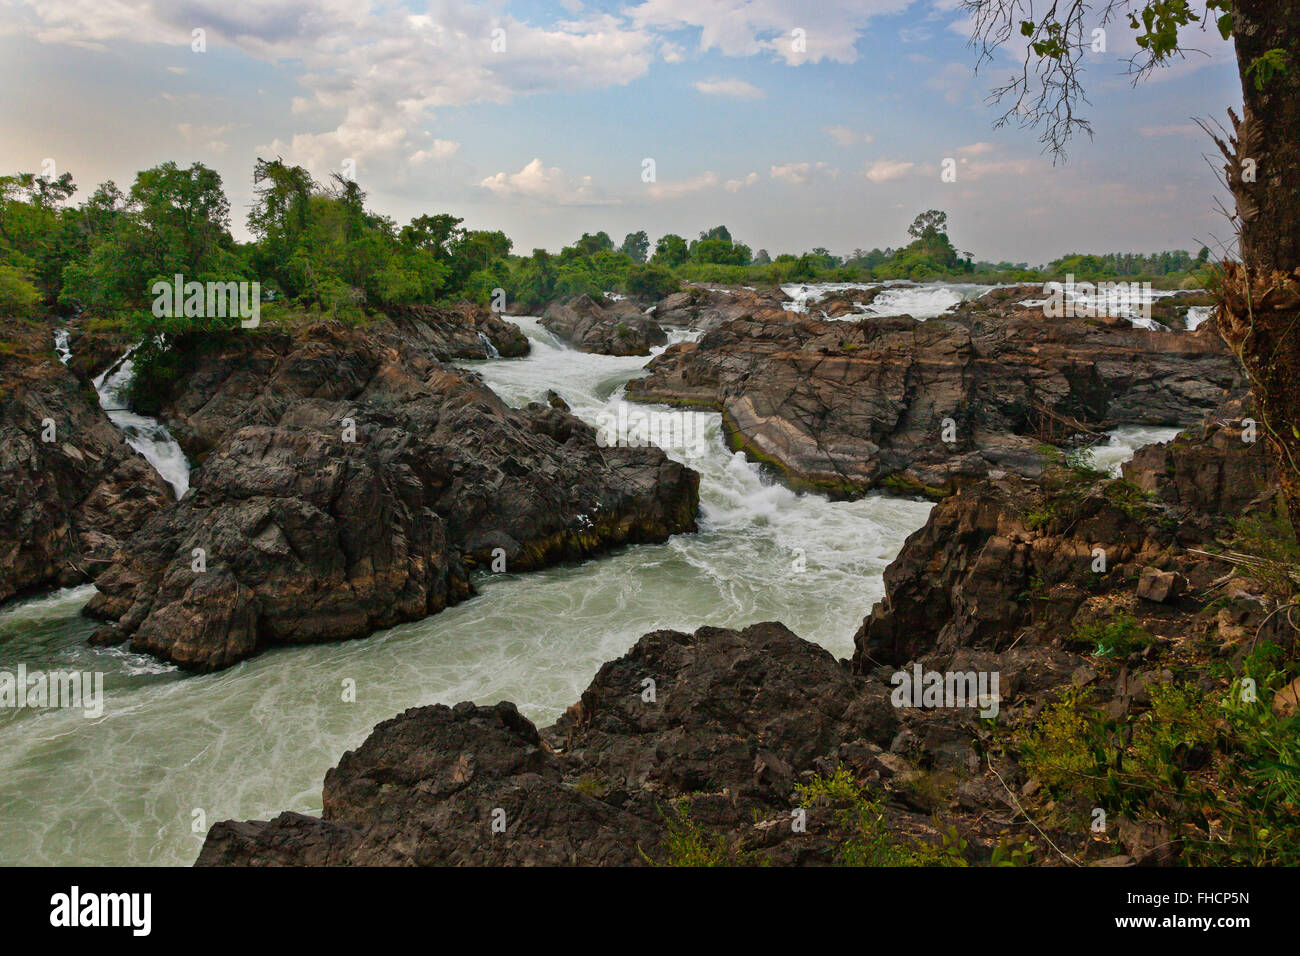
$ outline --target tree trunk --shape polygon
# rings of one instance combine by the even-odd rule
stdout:
[[[1224,171],[1236,202],[1242,264],[1229,263],[1225,268],[1219,315],[1219,333],[1237,355],[1250,378],[1256,418],[1273,455],[1293,526],[1300,536],[1300,4],[1289,0],[1236,0],[1233,11],[1233,28],[1244,98],[1243,117],[1232,116],[1236,132],[1229,144],[1219,143],[1229,161]],[[1287,72],[1275,72],[1260,88],[1248,69],[1263,55],[1278,48],[1288,53]]]

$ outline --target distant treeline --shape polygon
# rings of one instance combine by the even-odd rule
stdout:
[[[605,232],[587,233],[555,254],[539,248],[520,256],[504,232],[464,228],[462,219],[446,213],[420,215],[403,225],[366,207],[366,195],[355,181],[336,175],[320,183],[303,168],[260,158],[253,169],[254,202],[246,220],[254,241],[238,242],[230,234],[231,209],[219,174],[200,163],[185,168],[169,162],[140,172],[125,192],[110,180],[77,205],[69,203],[77,189],[69,172],[55,177],[27,173],[0,177],[0,315],[30,316],[45,310],[132,321],[155,331],[165,331],[149,312],[152,284],[182,274],[187,281],[256,281],[261,283],[264,317],[304,312],[351,318],[401,305],[469,300],[487,305],[501,288],[511,311],[538,309],[554,299],[616,291],[646,299],[662,296],[686,280],[762,285],[799,281],[937,280],[1037,282],[1071,273],[1081,279],[1144,277],[1193,284],[1209,265],[1209,251],[1065,256],[1045,267],[976,261],[952,247],[943,211],[924,211],[910,226],[907,245],[837,256],[822,247],[797,255],[754,251],[720,225],[690,240],[671,233],[652,243],[644,230],[628,234],[619,245]],[[176,321],[188,329],[216,320],[193,317]]]

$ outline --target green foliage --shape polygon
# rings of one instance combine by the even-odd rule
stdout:
[[[35,284],[28,279],[21,270],[13,266],[0,264],[0,317],[31,317],[36,311],[41,299],[40,293]]]
[[[881,803],[870,798],[847,769],[840,767],[830,776],[820,774],[795,787],[795,801],[802,807],[824,804],[834,808],[836,821],[841,833],[835,861],[840,865],[852,867],[908,866],[966,866],[964,855],[968,843],[952,828],[942,833],[939,847],[915,841],[902,842],[894,840],[890,835]]]
[[[648,265],[635,265],[627,271],[623,284],[624,291],[629,295],[644,300],[657,300],[678,290],[680,282],[671,271],[661,266],[652,264]]]
[[[1232,547],[1252,560],[1241,569],[1261,585],[1271,597],[1282,603],[1291,603],[1300,592],[1300,545],[1297,541],[1294,529],[1284,505],[1277,508],[1253,514],[1234,521]]]
[[[1275,645],[1265,644],[1245,659],[1242,674],[1220,690],[1203,690],[1199,684],[1174,682],[1150,687],[1151,705],[1143,712],[1112,717],[1096,707],[1082,692],[1072,691],[1045,707],[1020,747],[1020,762],[1054,799],[1075,805],[1105,808],[1108,814],[1162,822],[1178,837],[1182,861],[1191,865],[1298,865],[1300,857],[1300,718],[1275,715],[1270,706],[1272,694],[1295,678],[1300,665]],[[1256,693],[1247,693],[1245,678],[1255,681]]]
[[[1154,639],[1132,615],[1122,612],[1109,619],[1076,626],[1069,637],[1070,643],[1090,649],[1095,656],[1124,658],[1150,645]]]
[[[743,848],[743,844],[729,840],[724,834],[711,834],[690,818],[687,802],[684,798],[674,806],[672,815],[665,815],[668,831],[665,841],[667,857],[662,863],[652,860],[642,851],[641,856],[648,863],[673,867],[718,867],[759,865],[754,856]]]

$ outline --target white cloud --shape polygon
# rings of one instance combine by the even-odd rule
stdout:
[[[517,173],[511,174],[500,172],[481,181],[480,185],[503,199],[523,198],[550,205],[590,205],[603,203],[597,195],[590,176],[584,176],[576,180],[571,179],[558,167],[545,167],[540,158],[534,158]]]
[[[707,171],[699,175],[673,183],[662,183],[658,182],[648,185],[648,191],[653,199],[660,200],[672,200],[681,198],[717,187],[719,183],[719,176],[714,171]]]
[[[833,139],[840,147],[847,147],[861,143],[869,143],[873,141],[873,137],[869,134],[855,130],[849,127],[841,125],[824,126],[821,130]]]
[[[694,85],[698,91],[707,95],[717,95],[745,99],[760,99],[766,96],[763,90],[743,80],[735,79],[712,78],[707,80],[697,81]]]
[[[436,162],[448,159],[455,155],[460,149],[460,142],[438,139],[434,139],[430,148],[416,151],[408,158],[412,164],[416,165],[431,161]]]
[[[904,177],[916,167],[915,163],[904,161],[879,160],[865,170],[866,178],[875,183],[882,183]]]
[[[995,145],[989,142],[982,141],[957,148],[957,154],[961,156],[974,157],[988,154],[996,149]]]
[[[229,148],[223,137],[233,128],[231,124],[217,125],[204,125],[185,122],[177,124],[176,128],[180,133],[187,145],[195,146],[202,151],[220,153],[224,152]]]
[[[805,185],[817,179],[832,179],[838,176],[838,169],[830,167],[826,162],[799,162],[771,166],[770,173],[772,179],[799,185]]]
[[[856,41],[869,21],[875,16],[899,13],[907,8],[913,0],[819,0],[814,11],[805,0],[645,0],[627,10],[636,26],[668,30],[699,29],[699,48],[703,53],[717,48],[725,56],[747,56],[768,52],[791,65],[826,60],[853,63],[857,58]]]
[[[738,193],[747,186],[752,186],[759,181],[761,177],[756,173],[751,173],[743,179],[728,179],[721,187],[730,193]]]
[[[602,13],[572,13],[573,18],[538,27],[465,0],[434,0],[429,14],[411,15],[404,7],[357,0],[186,0],[15,0],[23,14],[18,26],[40,41],[106,49],[124,42],[166,44],[199,63],[205,54],[191,53],[191,31],[201,24],[209,51],[236,48],[250,56],[301,71],[297,80],[309,92],[292,106],[296,114],[313,117],[314,130],[300,130],[271,144],[289,160],[319,172],[336,169],[343,158],[397,167],[425,148],[424,133],[437,108],[486,102],[503,103],[534,92],[591,90],[624,84],[647,73],[660,40],[646,30],[629,27],[625,19]],[[504,30],[505,51],[493,51],[492,30]]]

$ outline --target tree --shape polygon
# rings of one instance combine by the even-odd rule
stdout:
[[[682,237],[674,234],[666,234],[658,240],[651,261],[655,263],[671,268],[681,265],[685,262],[689,254],[687,243]]]
[[[1241,117],[1229,109],[1229,128],[1216,136],[1204,122],[1225,159],[1224,174],[1235,203],[1233,218],[1241,260],[1224,262],[1219,288],[1218,331],[1248,373],[1257,418],[1275,461],[1293,526],[1300,534],[1300,389],[1294,386],[1300,379],[1300,72],[1294,62],[1300,38],[1300,4],[1278,0],[1205,0],[1202,18],[1187,0],[1065,0],[1039,5],[1044,15],[1035,17],[1033,0],[963,0],[963,9],[974,18],[974,39],[982,63],[1018,32],[1030,42],[1023,68],[993,94],[1009,107],[998,123],[1017,122],[1041,128],[1041,141],[1059,157],[1074,131],[1091,132],[1088,121],[1076,112],[1083,99],[1080,64],[1091,48],[1092,29],[1126,21],[1141,52],[1129,62],[1136,79],[1184,55],[1188,31],[1207,28],[1210,17],[1223,37],[1234,41],[1244,101]]]
[[[573,246],[583,255],[591,255],[603,251],[612,251],[614,247],[613,241],[605,231],[601,231],[595,234],[584,233]]]
[[[637,264],[645,264],[649,253],[649,241],[647,233],[644,230],[627,234],[619,251],[627,255]]]
[[[946,236],[947,213],[937,210],[929,210],[918,215],[908,230],[908,236],[929,246],[941,235]]]
[[[430,252],[441,261],[449,260],[452,255],[452,250],[464,231],[459,228],[464,219],[447,214],[423,215],[413,218],[408,226],[403,227],[399,235],[400,241],[412,247]]]

